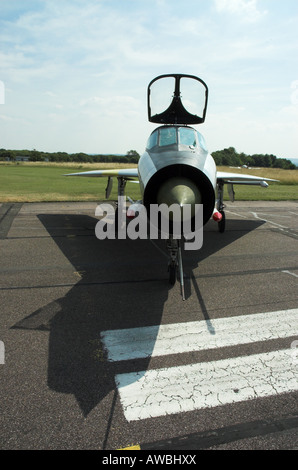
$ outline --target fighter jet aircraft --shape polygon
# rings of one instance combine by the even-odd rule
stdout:
[[[138,212],[138,206],[141,205],[149,211],[151,205],[155,204],[160,205],[165,204],[169,207],[173,204],[177,204],[182,208],[188,206],[195,208],[199,205],[203,205],[203,226],[211,218],[218,223],[219,232],[225,232],[225,217],[223,197],[224,185],[227,185],[230,200],[234,201],[234,185],[240,184],[268,186],[267,181],[277,181],[271,179],[242,174],[217,171],[215,161],[208,152],[203,135],[191,126],[201,124],[205,121],[208,99],[208,87],[203,80],[193,75],[175,74],[159,75],[148,84],[147,95],[148,117],[150,122],[160,124],[149,136],[146,148],[139,161],[137,168],[114,170],[97,170],[70,174],[66,176],[107,177],[106,199],[111,193],[113,177],[118,179],[118,198],[124,195],[127,181],[138,179],[143,200],[137,202],[130,200],[132,204],[129,209],[127,215],[133,218]],[[169,258],[168,267],[170,284],[175,284],[177,268],[179,272],[182,295],[184,300],[184,287],[181,248],[182,241],[173,237],[170,231],[167,243]],[[192,221],[195,213],[192,209],[191,215]]]

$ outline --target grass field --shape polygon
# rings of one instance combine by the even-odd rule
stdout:
[[[63,163],[65,164],[33,162],[17,163],[8,163],[0,162],[0,202],[35,202],[58,201],[97,201],[105,199],[105,189],[107,182],[107,178],[66,177],[62,175],[66,173],[108,168],[126,168],[136,166],[129,164],[85,164]],[[217,170],[251,174],[279,180],[279,183],[271,183],[267,189],[256,186],[234,186],[237,200],[298,200],[298,170],[286,170],[266,168],[258,169],[233,169],[219,166]],[[126,188],[126,194],[135,199],[141,198],[139,186],[128,182]],[[117,180],[115,178],[110,200],[117,199]]]
[[[95,178],[67,177],[63,174],[74,172],[103,168],[116,168],[121,166],[114,164],[98,164],[94,165],[90,164],[68,164],[46,163],[44,164],[27,162],[18,164],[0,164],[0,202],[36,202],[59,201],[96,201],[105,199],[105,189],[107,182],[107,178]],[[133,198],[140,199],[139,184],[127,184],[129,195]],[[117,180],[115,179],[112,193],[110,199],[117,199]],[[120,168],[131,167],[136,165],[124,165]]]

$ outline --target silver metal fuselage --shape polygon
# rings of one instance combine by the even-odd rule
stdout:
[[[216,166],[213,158],[204,147],[199,144],[198,136],[203,137],[193,129],[196,136],[196,140],[195,145],[187,145],[180,143],[178,138],[177,143],[170,145],[161,147],[156,145],[151,149],[146,148],[139,161],[138,170],[140,185],[144,206],[149,209],[150,204],[159,204],[163,202],[169,204],[168,200],[172,201],[171,197],[164,196],[162,201],[159,196],[162,187],[164,188],[163,195],[172,192],[173,182],[175,182],[175,197],[179,199],[179,195],[185,194],[185,188],[189,192],[195,193],[189,203],[203,204],[204,224],[211,218],[215,205],[216,177]],[[177,184],[180,192],[177,193]],[[153,132],[158,132],[159,127]],[[177,199],[175,202],[180,203]],[[194,192],[194,185],[196,189]]]

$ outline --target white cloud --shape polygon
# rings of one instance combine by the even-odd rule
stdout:
[[[0,115],[0,120],[4,121],[8,121],[9,122],[13,121],[13,118],[9,116],[4,115]]]
[[[140,116],[140,111],[141,105],[138,100],[131,96],[123,96],[119,95],[113,96],[106,96],[95,96],[81,100],[79,105],[83,107],[83,112],[85,115],[88,114],[96,118],[111,117],[118,119]]]
[[[266,11],[260,11],[258,7],[258,0],[215,0],[216,10],[220,13],[226,13],[235,14],[241,17],[243,21],[253,22],[258,21],[263,15],[267,13]]]

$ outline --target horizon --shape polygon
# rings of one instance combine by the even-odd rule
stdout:
[[[65,153],[69,155],[83,154],[89,156],[104,156],[127,157],[130,150],[125,153],[89,153],[81,151],[82,152],[73,152],[69,153],[63,150],[51,152],[47,151],[41,151],[37,149],[0,149],[1,152],[1,150],[17,152],[31,152],[36,151],[40,153],[52,154],[55,153]],[[273,154],[270,155],[274,155],[277,159],[284,159],[288,160],[297,166],[297,170],[298,168],[298,158],[291,158],[293,159],[283,157],[279,157]],[[267,155],[265,154],[256,153],[254,154],[244,154],[248,157],[255,155]],[[219,149],[212,152],[211,155],[214,153],[222,151],[226,149]],[[241,154],[236,150],[235,148],[236,154]],[[141,157],[141,154],[138,155]],[[18,155],[15,156],[18,157]]]

